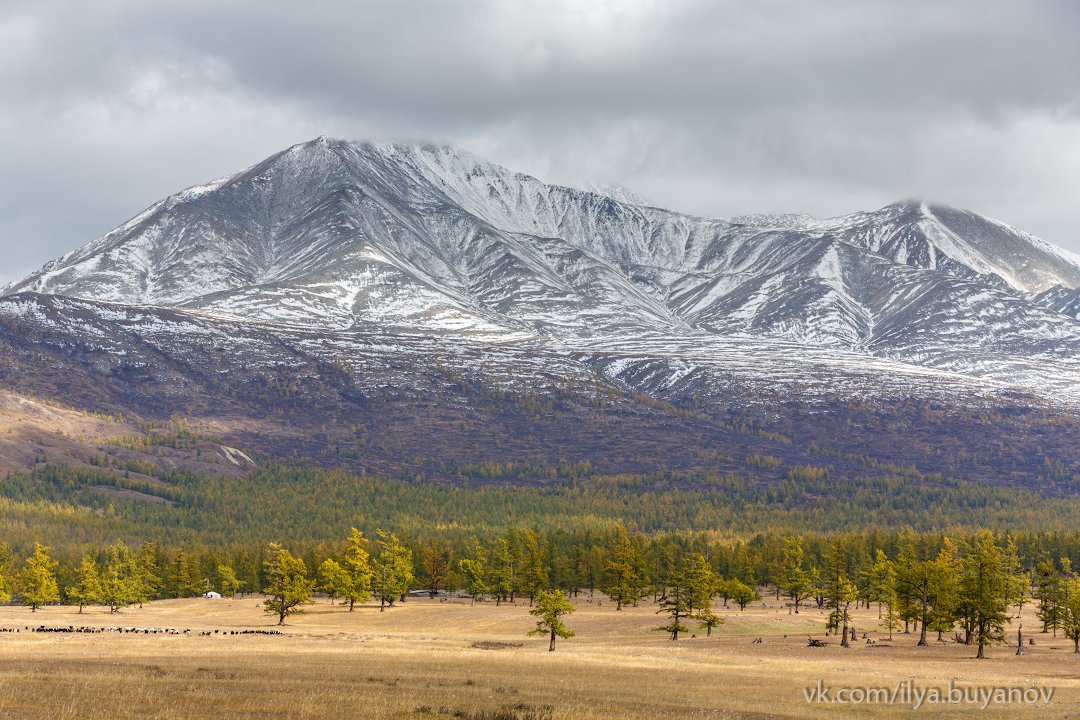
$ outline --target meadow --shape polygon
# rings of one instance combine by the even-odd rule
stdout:
[[[368,604],[351,613],[322,599],[289,621],[276,636],[228,634],[235,631],[276,629],[273,620],[262,613],[261,598],[160,600],[113,615],[107,609],[48,606],[34,613],[23,607],[0,608],[0,665],[0,717],[99,720],[163,718],[458,718],[477,720],[554,720],[560,718],[743,718],[908,717],[1071,718],[1080,706],[1080,659],[1066,638],[1037,633],[1021,658],[1010,645],[991,646],[986,660],[974,660],[975,648],[949,642],[916,648],[917,634],[895,633],[891,644],[877,627],[877,607],[855,611],[856,642],[848,649],[824,634],[825,613],[812,608],[797,615],[770,596],[745,610],[715,608],[727,620],[708,637],[692,622],[693,632],[674,642],[652,629],[663,622],[650,602],[618,611],[598,593],[591,599],[583,592],[566,623],[578,636],[559,641],[555,653],[547,652],[547,639],[525,636],[534,623],[526,602],[470,604],[467,599],[412,598],[384,612]],[[893,687],[910,681],[920,688],[945,687],[950,681],[965,686],[1055,689],[1051,704],[930,705],[809,703],[804,692],[820,682],[829,687]],[[177,628],[180,635],[107,632],[91,634],[29,632],[39,626]],[[1025,632],[1038,627],[1035,615],[1026,609],[1022,620]],[[807,635],[829,641],[828,647],[808,648]],[[1006,631],[1015,641],[1016,619]]]

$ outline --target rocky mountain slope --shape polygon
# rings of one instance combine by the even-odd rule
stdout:
[[[1018,230],[965,211],[913,201],[825,221],[797,215],[704,219],[657,208],[621,188],[586,192],[547,184],[448,147],[357,144],[322,138],[286,150],[243,172],[172,195],[106,235],[5,289],[0,304],[0,336],[11,350],[0,379],[78,396],[88,405],[138,408],[139,412],[206,415],[231,405],[232,421],[276,422],[315,398],[335,398],[329,418],[353,426],[373,423],[372,397],[387,425],[416,431],[406,409],[431,394],[445,452],[478,445],[471,430],[501,438],[502,456],[628,457],[651,431],[676,444],[654,452],[668,460],[682,450],[674,426],[705,448],[721,442],[749,454],[763,447],[812,460],[790,450],[791,434],[855,452],[861,443],[944,472],[959,467],[940,452],[960,452],[985,417],[1011,406],[1019,417],[1069,425],[1080,402],[1080,259]],[[949,423],[907,421],[910,443],[875,442],[866,432],[840,438],[840,425],[813,427],[824,416],[849,427],[854,416],[876,425],[898,403],[946,410]],[[597,412],[608,405],[629,417],[626,437],[605,448],[564,432],[596,433]],[[308,454],[339,446],[320,422],[321,441],[299,443]],[[394,451],[361,451],[351,442],[349,452],[394,467]],[[1034,450],[1008,463],[1030,468],[1056,459]],[[503,409],[474,418],[481,396]],[[539,430],[562,412],[564,427]],[[535,444],[542,434],[558,447],[546,451]],[[1045,443],[1068,455],[1065,437]],[[704,418],[718,425],[688,430]]]

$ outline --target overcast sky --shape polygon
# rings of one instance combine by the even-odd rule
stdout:
[[[322,134],[360,140],[445,141],[552,183],[618,182],[666,207],[707,216],[790,211],[830,216],[916,197],[974,209],[1080,253],[1080,3],[1064,0],[783,2],[766,0],[713,2],[579,0],[406,2],[134,0],[0,0],[0,284],[17,278],[118,225],[161,197],[253,164],[284,147]]]

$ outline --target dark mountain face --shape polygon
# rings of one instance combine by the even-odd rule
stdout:
[[[646,474],[668,472],[730,474],[754,483],[777,483],[799,466],[825,467],[839,479],[899,474],[914,481],[934,476],[1039,487],[1052,494],[1071,492],[1080,454],[1080,424],[1074,414],[1039,397],[945,373],[926,374],[904,365],[793,345],[743,339],[702,345],[696,338],[587,342],[554,350],[534,342],[506,342],[361,331],[301,330],[164,308],[134,308],[45,295],[21,294],[0,299],[0,385],[136,421],[175,421],[216,427],[217,442],[265,459],[453,481],[461,468],[513,463],[519,468],[503,478],[518,481],[523,466],[534,469],[527,481],[546,476],[542,468],[587,461],[597,472]]]
[[[231,177],[177,193],[112,232],[9,287],[0,302],[3,382],[88,407],[123,408],[146,417],[228,417],[247,446],[282,459],[310,454],[326,463],[398,469],[415,464],[438,476],[440,461],[588,459],[617,471],[699,466],[701,457],[725,457],[711,470],[736,471],[746,455],[766,452],[797,464],[821,463],[820,451],[854,474],[861,453],[926,470],[978,478],[1009,467],[1031,481],[1048,460],[1079,457],[1070,434],[1080,396],[1080,260],[1035,238],[970,212],[913,202],[830,220],[793,216],[705,219],[649,207],[622,191],[608,195],[548,185],[447,147],[361,145],[323,138],[291,148]]]

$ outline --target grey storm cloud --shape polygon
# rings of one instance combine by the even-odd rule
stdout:
[[[1080,4],[1065,0],[980,2],[625,1],[595,0],[305,3],[185,0],[70,2],[4,2],[0,15],[0,281],[7,282],[111,229],[164,195],[253,164],[277,150],[320,134],[356,139],[448,142],[553,183],[619,182],[667,207],[709,216],[788,211],[831,216],[915,196],[968,207],[1080,252],[1080,42]]]

